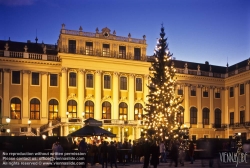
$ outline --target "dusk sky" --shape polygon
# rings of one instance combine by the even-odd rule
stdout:
[[[206,61],[213,65],[226,66],[228,58],[229,65],[233,65],[250,57],[250,0],[0,0],[0,40],[8,40],[24,42],[28,40],[35,42],[36,32],[37,31],[38,42],[42,42],[50,44],[55,44],[58,38],[62,23],[66,24],[66,29],[78,30],[81,25],[84,31],[89,32],[94,32],[97,27],[101,29],[108,26],[112,33],[114,29],[117,36],[127,36],[131,33],[132,38],[142,38],[145,34],[148,46],[147,49],[147,56],[153,55],[156,41],[159,36],[161,25],[163,23],[168,41],[170,51],[176,59],[190,62],[203,63]]]

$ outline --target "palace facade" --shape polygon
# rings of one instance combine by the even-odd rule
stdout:
[[[84,119],[93,118],[102,121],[102,127],[116,134],[116,139],[120,141],[127,139],[140,139],[142,129],[143,109],[147,100],[149,69],[151,62],[151,57],[146,56],[146,35],[140,39],[132,38],[130,32],[127,37],[117,36],[115,31],[111,32],[109,28],[104,28],[100,31],[96,29],[95,33],[83,31],[82,27],[77,30],[67,30],[63,23],[57,45],[51,45],[37,42],[29,42],[0,41],[0,116],[1,130],[10,129],[10,135],[16,136],[21,135],[32,135],[65,136],[84,126]],[[227,138],[241,131],[242,137],[249,139],[250,135],[249,95],[250,61],[246,60],[229,67],[222,67],[211,65],[207,62],[203,64],[183,61],[173,60],[177,73],[176,95],[182,95],[184,100],[178,116],[179,122],[189,128],[190,138],[195,139],[206,137],[213,138]],[[6,125],[6,118],[11,118],[10,124]],[[6,132],[2,131],[1,135],[6,135]]]

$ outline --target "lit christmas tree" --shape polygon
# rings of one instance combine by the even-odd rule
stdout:
[[[175,97],[175,83],[176,81],[174,64],[172,60],[172,55],[169,51],[167,42],[167,38],[164,38],[165,34],[163,25],[162,25],[160,36],[158,40],[154,55],[154,59],[149,70],[150,71],[150,75],[149,79],[150,83],[148,86],[149,89],[148,102],[146,105],[144,119],[144,132],[147,137],[151,139],[162,140],[172,138],[177,138],[179,133],[175,133],[174,129],[178,128],[180,123],[177,122],[177,113],[179,109],[179,105],[183,102],[181,97]]]

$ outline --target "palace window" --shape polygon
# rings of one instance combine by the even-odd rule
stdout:
[[[215,128],[221,128],[221,110],[217,108],[216,110],[215,108]]]
[[[234,112],[230,112],[230,125],[233,125],[234,123]]]
[[[49,102],[49,120],[53,120],[57,119],[58,115],[58,101],[54,99],[51,99]]]
[[[40,118],[40,102],[37,98],[33,98],[30,102],[30,119],[32,119],[39,120]]]
[[[68,48],[69,46],[68,51],[70,53],[76,53],[76,40],[69,40],[68,43]]]
[[[209,109],[207,108],[205,108],[201,111],[203,111],[203,124],[205,125],[209,125]]]
[[[20,71],[12,71],[12,84],[20,84]]]
[[[32,85],[39,85],[39,73],[33,72],[32,73]]]
[[[50,74],[50,86],[57,86],[58,79],[58,75],[56,74]]]
[[[110,89],[111,87],[110,82],[111,84],[111,79],[110,75],[104,75],[104,89]]]
[[[137,60],[141,60],[141,49],[139,48],[134,48],[134,59]]]
[[[86,42],[86,55],[93,55],[93,42]]]
[[[136,78],[136,91],[142,91],[142,78]]]
[[[196,96],[196,86],[191,86],[191,92],[190,90],[191,96]]]
[[[230,97],[234,97],[234,87],[230,87]]]
[[[111,119],[111,103],[106,101],[102,103],[102,119]]]
[[[76,73],[74,72],[70,72],[69,75],[69,86],[74,87],[76,87]]]
[[[244,89],[244,84],[240,84],[240,95],[243,95],[244,93],[245,87]]]
[[[103,44],[103,56],[110,56],[110,45],[108,44]]]
[[[195,107],[191,107],[190,110],[190,124],[197,124],[197,108]]]
[[[240,111],[240,124],[243,124],[245,121],[245,111]]]
[[[180,106],[178,111],[177,114],[177,122],[181,124],[180,125],[184,124],[184,108],[181,106]]]
[[[182,85],[178,85],[177,88],[177,94],[179,95],[183,95],[183,86]]]
[[[77,116],[77,102],[74,100],[69,100],[67,104],[67,110],[69,119],[70,118],[76,118]]]
[[[119,104],[119,119],[122,120],[127,120],[128,118],[128,107],[126,103],[122,102]]]
[[[124,58],[125,60],[126,56],[126,46],[119,46],[119,58]]]
[[[93,88],[93,74],[86,74],[86,79],[87,77],[86,82],[86,87],[91,88]]]
[[[217,88],[215,90],[215,98],[220,98],[220,90],[221,89]]]
[[[136,103],[134,107],[134,120],[142,120],[143,119],[143,115],[142,117],[143,113],[143,108],[142,104],[138,103]]]
[[[91,101],[86,101],[85,104],[85,119],[92,118],[94,118],[94,103]]]
[[[18,98],[12,98],[10,103],[11,103],[10,107],[10,111],[11,115],[10,114],[11,119],[21,119],[21,100]]]
[[[120,77],[120,90],[127,90],[127,77]]]
[[[208,97],[208,88],[206,86],[203,91],[203,97]]]

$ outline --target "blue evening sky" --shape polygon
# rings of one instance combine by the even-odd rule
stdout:
[[[156,42],[160,32],[161,24],[164,24],[166,36],[168,40],[170,51],[176,59],[191,62],[204,63],[208,60],[210,64],[216,65],[225,66],[227,62],[231,65],[249,58],[250,56],[250,0],[0,0],[0,40],[6,40],[19,41],[25,42],[28,40],[35,41],[36,31],[39,42],[43,41],[45,43],[56,44],[62,23],[65,23],[67,29],[78,30],[81,25],[84,31],[94,32],[97,27],[101,30],[102,28],[106,27],[116,31],[117,36],[126,36],[131,32],[132,38],[141,38],[146,35],[147,45],[147,55],[153,55]]]

